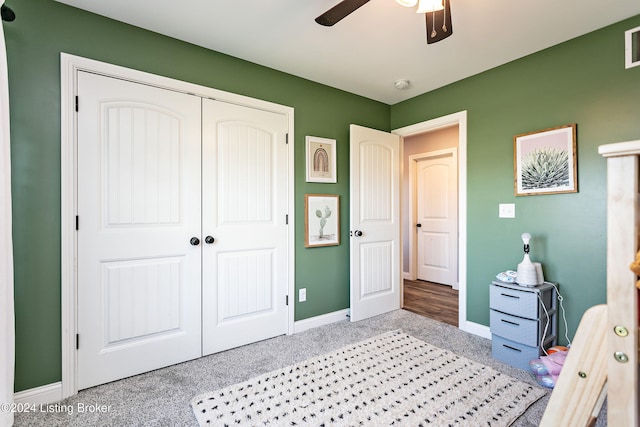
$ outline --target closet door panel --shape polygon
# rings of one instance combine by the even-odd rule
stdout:
[[[78,385],[81,389],[199,357],[201,353],[201,247],[190,244],[191,237],[200,236],[201,218],[201,133],[200,98],[180,93],[79,71],[78,82],[79,109],[78,116],[78,203],[79,228],[77,232],[78,250]]]
[[[203,102],[203,235],[212,237],[214,241],[203,246],[203,355],[287,333],[287,314],[286,305],[288,228],[286,224],[287,204],[287,170],[286,117],[279,114],[206,99]]]

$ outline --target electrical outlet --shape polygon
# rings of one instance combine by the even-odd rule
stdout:
[[[515,218],[515,204],[499,204],[499,218]]]
[[[299,290],[299,302],[305,302],[306,300],[306,288],[303,288]]]

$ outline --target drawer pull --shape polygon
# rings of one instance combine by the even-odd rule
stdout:
[[[512,347],[508,345],[503,344],[503,347],[507,348],[514,351],[521,352],[523,351],[517,348],[513,347]]]
[[[520,299],[520,297],[519,296],[511,295],[503,293],[501,293],[501,295],[507,297],[516,299]]]
[[[512,322],[507,320],[501,319],[502,322],[513,325],[518,326],[520,326],[519,323]]]

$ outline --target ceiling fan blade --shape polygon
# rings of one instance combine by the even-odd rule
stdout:
[[[15,20],[15,14],[12,9],[11,9],[3,3],[0,8],[0,14],[3,21],[11,22]]]
[[[440,41],[452,35],[453,31],[450,9],[450,0],[445,0],[444,5],[444,9],[434,12],[429,12],[425,13],[426,27],[427,43],[430,44]]]
[[[335,6],[316,18],[315,21],[319,24],[325,26],[332,26],[368,2],[370,0],[343,0]]]

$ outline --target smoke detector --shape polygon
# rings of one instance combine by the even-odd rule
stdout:
[[[410,81],[406,79],[399,79],[394,82],[394,87],[399,90],[403,90],[408,88],[410,85]]]

